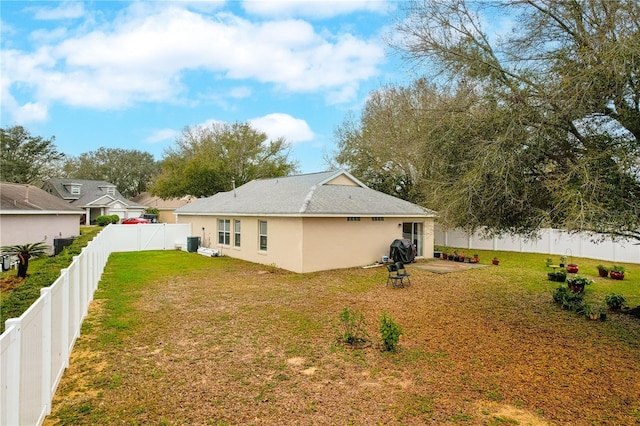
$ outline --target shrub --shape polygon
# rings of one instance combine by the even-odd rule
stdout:
[[[605,296],[605,302],[610,309],[615,310],[619,310],[623,307],[626,302],[626,300],[623,295],[618,294],[614,293],[610,293]]]
[[[584,298],[583,293],[574,293],[570,291],[567,287],[563,286],[556,288],[553,297],[554,302],[562,306],[564,309],[574,311],[579,313],[582,309],[584,302]]]
[[[118,224],[120,221],[120,217],[116,214],[114,214],[109,216],[111,224]]]
[[[368,341],[368,334],[366,330],[366,324],[363,316],[361,313],[353,312],[348,308],[345,307],[339,315],[339,330],[337,333],[337,338],[342,342],[351,345],[357,345]]]
[[[395,350],[400,338],[402,332],[400,327],[390,316],[383,312],[380,318],[380,331],[383,343],[384,350],[393,352]]]
[[[111,217],[102,215],[103,216],[98,216],[96,219],[96,224],[99,226],[103,227],[111,223]]]

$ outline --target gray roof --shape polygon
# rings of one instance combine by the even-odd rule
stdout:
[[[56,196],[50,194],[37,187],[30,185],[19,184],[0,182],[0,210],[4,213],[9,213],[13,214],[17,213],[32,214],[36,213],[75,214],[84,214],[83,210],[73,206]]]
[[[46,181],[43,186],[44,189],[76,206],[83,207],[89,206],[96,207],[109,204],[114,200],[119,201],[129,207],[134,207],[145,208],[145,206],[134,202],[124,197],[112,183],[106,181],[62,178],[53,178]],[[67,188],[71,184],[80,184],[80,194],[71,194]],[[106,188],[113,188],[114,194],[108,194]],[[107,197],[103,202],[95,203],[103,197]]]
[[[366,216],[435,216],[435,212],[404,200],[370,189],[344,170],[275,178],[255,180],[239,187],[235,191],[221,192],[210,197],[199,199],[176,210],[176,214],[195,215],[306,216]],[[327,184],[332,180],[341,176],[351,181],[354,185]]]

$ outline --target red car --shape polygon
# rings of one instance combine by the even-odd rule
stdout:
[[[149,222],[150,221],[146,219],[141,217],[132,217],[134,218],[129,218],[122,220],[122,224],[148,224]]]

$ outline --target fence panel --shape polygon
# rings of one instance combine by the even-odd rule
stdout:
[[[116,251],[161,250],[174,249],[179,245],[184,248],[191,229],[190,225],[151,224],[142,226],[122,225],[109,225],[88,244],[66,269],[62,269],[60,277],[50,286],[41,290],[41,296],[20,317],[7,320],[5,331],[0,337],[0,425],[40,425],[50,411],[51,401],[69,361],[69,356],[80,333],[82,322],[86,315],[111,252]]]
[[[483,238],[478,234],[470,235],[460,230],[453,230],[445,231],[436,225],[435,238],[435,244],[439,245],[469,249],[540,253],[573,257],[581,257],[623,263],[640,263],[640,246],[634,241],[625,240],[617,241],[612,241],[603,236],[594,237],[584,234],[571,234],[557,229],[543,229],[537,239],[527,240],[517,236],[507,236],[500,238]]]
[[[43,324],[45,320],[44,316],[46,297],[40,297],[20,318],[21,347],[20,352],[20,409],[20,425],[40,424],[44,419],[47,413],[47,405],[42,404],[47,399],[43,393],[43,379],[45,379],[45,372],[43,358],[46,354],[43,342],[44,333]]]
[[[20,390],[21,378],[21,367],[20,363],[21,359],[20,324],[18,319],[13,319],[6,322],[7,327],[0,337],[0,378],[2,382],[0,389],[0,425],[19,425]]]

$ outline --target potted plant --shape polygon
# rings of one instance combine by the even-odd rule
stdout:
[[[572,292],[577,293],[581,293],[583,292],[586,285],[590,285],[592,282],[592,280],[588,278],[584,277],[573,277],[575,278],[568,279],[567,282],[568,287],[570,288]]]
[[[609,275],[612,279],[619,280],[623,280],[624,278],[625,268],[621,266],[612,266],[614,267],[610,270]]]
[[[603,308],[601,308],[599,313],[599,317],[600,321],[606,321],[607,315],[607,313],[605,309]]]
[[[479,263],[480,261],[479,256],[478,254],[474,254],[473,258],[469,261],[472,263]]]
[[[497,257],[494,257],[492,260],[492,264],[495,265],[499,265],[499,259],[498,261]]]
[[[560,261],[560,267],[564,268],[566,264],[567,257],[565,256],[561,256]]]
[[[566,273],[564,269],[561,269],[561,270],[548,273],[548,279],[549,281],[560,282],[565,282],[566,278]]]
[[[626,299],[622,295],[614,293],[610,293],[605,296],[605,302],[609,309],[614,310],[620,310],[624,305],[626,301]]]
[[[609,268],[606,267],[602,265],[598,265],[597,267],[598,271],[600,277],[606,278],[608,276],[609,272]]]
[[[553,261],[552,258],[547,258],[545,263],[546,265],[546,267],[551,267],[549,266],[553,265]]]
[[[578,271],[579,269],[577,264],[567,264],[566,267],[567,272],[570,273],[574,273],[572,274],[578,273]]]
[[[582,312],[588,319],[595,320],[599,319],[600,314],[594,309],[592,305],[585,303],[582,309]]]

